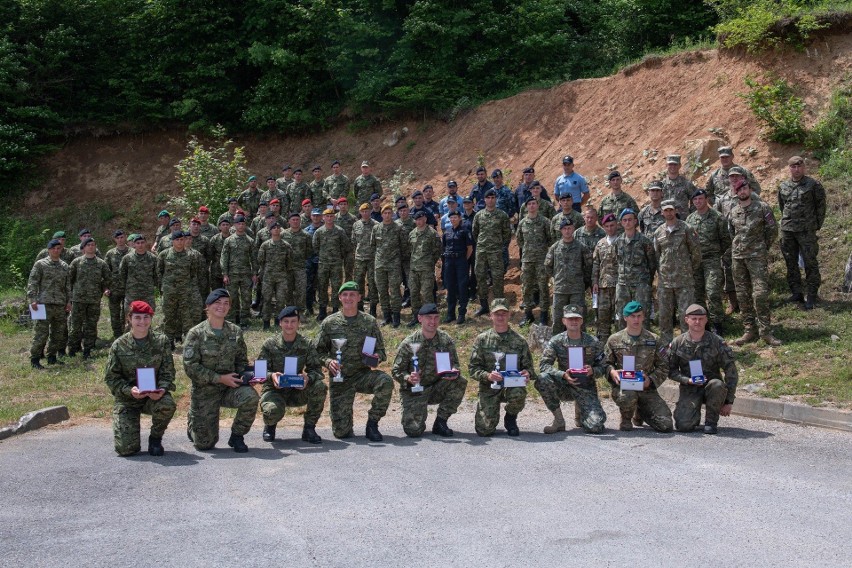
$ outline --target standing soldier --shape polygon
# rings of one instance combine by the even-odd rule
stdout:
[[[786,263],[787,281],[791,294],[789,302],[803,302],[806,310],[813,309],[821,281],[818,260],[818,238],[816,234],[822,227],[825,219],[826,211],[825,191],[821,183],[805,174],[805,166],[803,158],[795,156],[788,161],[790,178],[779,183],[778,198],[779,206],[782,213],[780,223],[781,235],[780,246]],[[799,265],[800,257],[804,266],[807,288],[807,296],[803,295],[802,281]]]
[[[410,262],[409,283],[411,290],[411,303],[413,318],[407,327],[415,327],[419,322],[418,316],[420,308],[425,304],[432,302],[435,283],[435,272],[436,266],[441,256],[441,240],[436,231],[426,223],[429,213],[419,211],[415,216],[416,227],[408,236],[408,246]]]
[[[492,322],[492,328],[480,333],[474,341],[469,364],[470,379],[478,381],[479,386],[475,420],[475,430],[479,436],[492,436],[496,430],[500,417],[500,404],[505,403],[504,426],[509,436],[519,436],[517,417],[524,407],[527,395],[527,387],[503,387],[503,377],[497,368],[506,369],[506,359],[511,355],[517,362],[517,371],[522,374],[526,382],[536,379],[533,359],[528,345],[525,339],[509,327],[510,311],[505,298],[495,298],[490,305],[490,318]],[[499,362],[494,354],[499,352],[505,356]]]
[[[255,419],[259,398],[253,387],[244,385],[240,377],[248,363],[246,345],[240,327],[224,320],[230,308],[230,297],[226,289],[218,289],[211,292],[205,300],[207,318],[190,330],[186,337],[183,354],[184,369],[191,382],[190,397],[187,434],[197,450],[207,450],[214,447],[219,437],[220,407],[237,408],[228,444],[235,452],[242,453],[249,451],[244,439]]]
[[[72,291],[72,307],[70,317],[70,329],[68,347],[68,357],[75,355],[82,341],[83,359],[89,359],[97,339],[97,325],[101,310],[101,296],[110,296],[111,275],[107,263],[95,255],[96,247],[95,241],[90,237],[82,242],[82,255],[71,263],[69,275]]]
[[[502,249],[511,241],[511,228],[508,216],[502,211],[496,208],[496,191],[489,189],[485,194],[485,208],[477,213],[474,219],[472,233],[476,243],[476,257],[475,268],[478,285],[477,293],[481,307],[474,315],[479,316],[489,313],[487,274],[491,274],[493,298],[504,298],[504,279],[505,271],[502,256]]]
[[[187,250],[185,233],[177,231],[172,234],[172,247],[161,252],[158,256],[158,273],[163,301],[162,306],[164,317],[164,330],[174,348],[175,343],[182,341],[184,333],[189,331],[200,319],[198,311],[201,301],[198,294],[198,274],[201,269],[200,255],[196,256]]]
[[[348,199],[342,197],[338,202],[338,210],[335,221],[336,225],[343,229],[348,239],[351,241],[354,223],[358,220],[349,211]],[[354,247],[350,247],[349,251],[344,258],[344,280],[349,281],[353,279],[354,257]]]
[[[417,317],[422,328],[406,337],[399,346],[392,370],[392,376],[400,385],[400,397],[402,408],[402,425],[407,437],[420,437],[425,430],[428,405],[439,405],[432,430],[434,434],[444,437],[453,436],[454,432],[447,425],[448,419],[456,413],[466,391],[467,380],[459,375],[460,364],[454,342],[448,334],[438,329],[440,314],[435,303],[427,303],[419,308]],[[437,367],[437,353],[446,354],[453,372],[439,374]],[[417,352],[418,366],[414,369],[412,345],[420,345]],[[413,392],[412,387],[419,386],[423,389],[419,392]]]
[[[378,428],[379,421],[386,414],[393,392],[393,381],[390,376],[376,368],[380,362],[387,359],[382,335],[375,318],[358,310],[361,297],[356,284],[350,281],[343,284],[338,293],[342,310],[331,315],[322,322],[315,346],[329,372],[332,377],[340,373],[343,381],[330,381],[330,411],[333,435],[338,438],[346,438],[352,435],[353,423],[353,404],[356,393],[372,394],[373,398],[366,426],[366,439],[375,442],[383,441],[383,437]],[[346,343],[340,349],[342,366],[337,359],[337,349],[333,339],[345,339]],[[367,343],[371,340],[374,344],[371,360],[364,356]]]
[[[175,389],[175,372],[172,351],[167,337],[150,329],[154,312],[150,305],[141,301],[133,301],[129,307],[128,317],[129,333],[121,335],[110,347],[104,379],[114,398],[113,419],[114,447],[119,456],[130,456],[141,450],[140,431],[140,414],[149,414],[153,418],[148,441],[148,453],[153,456],[163,456],[162,438],[176,410],[176,405],[171,394]],[[144,368],[153,369],[156,389],[151,391],[140,391],[137,385],[137,370]]]
[[[234,301],[235,322],[245,329],[249,324],[252,287],[257,281],[256,268],[253,251],[253,240],[246,235],[245,217],[237,215],[234,220],[235,233],[225,240],[221,254],[220,263],[224,285],[228,288],[230,309],[230,301]]]
[[[397,328],[400,324],[401,301],[400,288],[402,281],[402,258],[408,255],[408,240],[404,234],[401,226],[393,221],[393,207],[387,203],[382,209],[383,222],[374,226],[371,235],[371,245],[375,251],[375,277],[379,298],[383,311],[384,325],[391,324]]]
[[[199,253],[200,257],[200,265],[197,279],[199,292],[198,301],[199,310],[202,306],[203,300],[209,292],[210,288],[210,266],[214,259],[214,252],[213,247],[209,239],[201,233],[202,224],[200,218],[193,218],[190,223],[190,227],[189,236],[191,237],[187,244],[189,248]],[[216,262],[218,262],[218,257],[215,258]]]
[[[598,223],[597,211],[592,207],[586,207],[582,212],[583,225],[576,230],[574,236],[582,245],[590,251],[594,251],[597,244],[600,240],[606,236],[606,232]]]
[[[336,208],[339,198],[348,196],[350,187],[350,182],[347,176],[341,174],[341,165],[338,160],[334,160],[331,165],[332,170],[332,174],[326,178],[324,187],[327,201]]]
[[[722,292],[724,281],[721,263],[722,253],[730,249],[731,240],[726,221],[719,212],[709,207],[706,191],[698,189],[692,197],[692,204],[695,210],[687,218],[685,223],[697,233],[701,252],[701,263],[694,273],[695,297],[696,303],[703,305],[706,301],[713,333],[721,335],[723,331],[722,326],[723,315],[722,300]]]
[[[201,205],[198,210],[197,217],[200,221],[200,234],[211,240],[218,232],[217,227],[210,223],[209,224],[210,211],[208,207],[204,205]]]
[[[170,247],[171,247],[171,233],[176,231],[178,232],[182,232],[182,223],[180,219],[174,218],[169,223],[170,233],[162,237],[157,244],[155,252],[158,253],[163,251]]]
[[[529,190],[532,196],[535,199],[539,206],[539,215],[549,220],[554,218],[556,215],[556,211],[553,205],[542,197],[543,187],[537,179],[531,183]],[[522,219],[527,215],[527,206],[526,204],[520,209],[519,218]]]
[[[609,214],[603,218],[603,229],[605,233],[605,237],[599,240],[593,252],[592,285],[593,295],[597,296],[597,337],[604,345],[610,334],[617,303],[618,263],[616,251],[616,242],[618,238],[618,227],[614,215]]]
[[[237,200],[237,205],[247,213],[249,219],[253,219],[257,214],[261,200],[261,194],[258,188],[257,177],[253,175],[248,178],[248,187],[240,195]]]
[[[716,195],[714,207],[721,215],[729,229],[729,223],[732,211],[739,204],[739,188],[746,184],[744,170],[738,166],[734,166],[727,174],[729,189],[725,193]],[[733,274],[731,252],[730,248],[723,251],[721,264],[724,276],[724,290],[729,303],[725,313],[729,315],[740,311]],[[754,200],[759,200],[756,196],[752,195]],[[710,197],[708,192],[707,196],[708,202]]]
[[[325,183],[321,166],[315,165],[312,170],[313,179],[309,185],[309,197],[314,207],[320,207],[324,209],[326,206],[330,205],[330,203],[326,196]]]
[[[271,237],[262,244],[257,255],[258,276],[263,285],[263,304],[261,312],[261,317],[263,324],[263,330],[270,330],[270,317],[282,310],[288,296],[288,273],[302,266],[294,266],[292,262],[292,249],[289,243],[281,239],[282,228],[274,221],[269,229]]]
[[[114,339],[120,337],[124,332],[125,319],[124,304],[124,291],[120,277],[120,266],[122,258],[129,253],[130,249],[127,245],[127,235],[120,229],[113,232],[114,247],[107,251],[105,260],[110,271],[110,285],[109,306],[111,327]]]
[[[370,204],[362,204],[359,208],[360,219],[353,224],[351,235],[352,248],[354,252],[354,280],[358,286],[362,298],[369,300],[370,304],[369,312],[371,316],[377,317],[377,310],[378,298],[375,280],[375,251],[371,242],[373,227],[378,224],[370,215]],[[369,296],[365,287],[365,280],[369,290]],[[363,301],[360,309],[363,309]]]
[[[313,307],[317,299],[317,278],[319,262],[319,255],[313,245],[313,236],[317,230],[323,226],[323,211],[318,209],[311,210],[311,223],[303,229],[304,233],[308,236],[312,243],[311,250],[311,254],[306,261],[306,314],[314,315]]]
[[[282,303],[298,307],[301,316],[306,304],[306,297],[307,279],[306,264],[313,251],[311,237],[300,228],[300,217],[298,213],[289,213],[289,229],[281,232],[282,240],[290,245],[290,270],[285,271],[287,296]]]
[[[485,195],[489,190],[494,189],[493,183],[487,179],[487,170],[482,166],[477,166],[475,173],[477,180],[472,189],[469,197],[474,204],[474,207],[477,212],[485,207]]]
[[[293,171],[293,182],[288,186],[287,191],[289,202],[291,205],[291,210],[295,208],[296,204],[301,203],[305,200],[311,200],[310,189],[307,183],[303,181],[303,174],[302,169],[298,168]]]
[[[618,263],[618,283],[616,289],[616,314],[622,313],[626,305],[632,301],[636,301],[643,306],[650,306],[652,281],[657,269],[657,262],[653,244],[649,239],[637,231],[637,219],[635,211],[628,208],[621,212],[620,220],[623,233],[616,241],[616,259]]]
[[[666,223],[662,212],[663,188],[661,181],[651,181],[646,190],[650,199],[650,203],[641,209],[638,215],[639,228],[642,233],[650,239],[658,228]]]
[[[217,219],[217,225],[221,226],[222,220],[227,220],[230,226],[233,226],[235,217],[238,210],[237,199],[233,197],[229,197],[226,201],[228,209]]]
[[[533,308],[535,304],[534,299],[536,292],[542,301],[542,307],[540,311],[540,325],[547,325],[547,300],[550,296],[549,291],[549,276],[545,267],[545,258],[552,241],[548,220],[544,217],[539,215],[539,203],[534,197],[530,197],[525,205],[527,215],[522,218],[518,225],[516,233],[517,244],[521,257],[521,279],[525,316],[519,325],[524,327],[534,322]]]
[[[556,179],[554,186],[554,195],[558,200],[565,192],[570,192],[573,197],[573,207],[575,211],[580,212],[583,205],[585,205],[590,195],[588,185],[585,178],[574,170],[574,160],[572,156],[567,155],[562,158],[563,174]]]
[[[278,188],[275,178],[271,176],[266,179],[267,189],[261,194],[261,200],[268,203],[272,206],[273,201],[277,200],[279,205],[279,211],[289,212],[289,202],[287,193],[281,189]]]
[[[310,199],[303,200],[299,214],[300,214],[300,228],[305,229],[312,224],[312,216],[314,211],[319,211],[320,217],[322,209],[313,209]],[[320,225],[321,223],[321,216],[320,218]]]
[[[466,226],[462,225],[460,212],[449,213],[451,226],[442,233],[442,237],[444,285],[447,290],[447,313],[444,323],[449,323],[456,319],[456,309],[458,305],[458,317],[456,321],[458,325],[464,324],[465,320],[468,301],[468,284],[469,262],[473,254],[473,238]]]
[[[469,301],[475,301],[477,297],[478,286],[477,286],[475,269],[476,249],[476,241],[474,238],[473,243],[473,256],[469,259],[468,292]],[[462,226],[468,230],[472,235],[473,223],[476,213],[473,200],[468,197],[463,199],[463,209],[461,213],[462,222]]]
[[[632,419],[637,410],[640,418],[658,432],[671,432],[673,427],[671,411],[658,393],[658,389],[668,377],[668,371],[665,354],[665,347],[654,334],[642,327],[645,317],[643,306],[638,302],[632,300],[624,308],[622,314],[626,324],[626,328],[609,337],[605,345],[604,369],[612,389],[611,398],[619,408],[621,416],[620,430],[625,431],[633,430]],[[624,355],[634,356],[635,370],[644,373],[644,386],[642,391],[626,391],[621,389],[621,378],[619,372],[624,369]]]
[[[247,231],[251,231],[251,236],[256,237],[261,230],[267,226],[266,219],[269,212],[269,202],[265,200],[261,200],[257,213],[250,221]]]
[[[342,281],[344,260],[349,253],[351,242],[344,229],[335,224],[335,214],[333,208],[327,208],[323,214],[324,225],[315,231],[312,238],[313,249],[319,258],[317,277],[317,286],[319,301],[319,312],[317,320],[321,322],[328,314],[327,309],[329,298],[329,283],[333,291],[340,288]],[[339,308],[339,301],[332,291],[332,311],[336,312]]]
[[[287,192],[288,188],[293,182],[293,167],[289,164],[284,164],[282,167],[282,177],[276,179],[276,183],[277,189],[282,191]],[[293,206],[292,202],[290,206]]]
[[[45,304],[46,318],[35,321],[33,338],[30,351],[32,368],[43,369],[40,360],[44,355],[45,346],[47,346],[47,364],[57,364],[57,352],[64,350],[67,340],[67,313],[72,310],[71,297],[70,266],[60,259],[62,245],[58,239],[53,239],[47,243],[48,257],[36,261],[30,273],[27,288],[27,299],[32,309],[36,309],[38,304]]]
[[[771,208],[762,201],[751,200],[751,188],[746,182],[739,187],[739,205],[732,210],[729,221],[732,238],[732,254],[733,274],[742,313],[745,334],[734,342],[740,345],[756,340],[758,336],[755,327],[767,345],[778,346],[782,343],[773,337],[770,328],[768,251],[778,235],[778,225]]]
[[[674,200],[675,202],[678,219],[685,220],[689,213],[690,209],[690,201],[691,197],[697,190],[696,186],[684,176],[680,175],[681,161],[681,156],[676,154],[666,156],[666,165],[667,169],[666,174],[662,179],[663,197],[664,200]]]
[[[407,202],[404,197],[396,201],[397,213],[394,222],[401,227],[403,236],[407,241],[407,237],[415,227],[415,223],[408,206]],[[411,292],[409,284],[410,262],[410,256],[409,251],[405,251],[401,258],[402,268],[402,281],[403,291],[401,307],[405,308],[411,306]],[[381,223],[381,220],[376,221]]]
[[[84,228],[79,231],[79,235],[80,241],[77,245],[72,246],[69,250],[70,255],[74,258],[77,258],[83,255],[83,243],[92,237],[91,230]],[[95,253],[98,258],[102,258],[102,254],[96,246]]]
[[[372,195],[377,194],[381,196],[383,193],[380,181],[371,173],[371,167],[368,161],[363,161],[361,165],[361,175],[356,178],[353,185],[356,197],[359,205],[368,202]]]
[[[60,259],[69,264],[74,260],[75,256],[69,252],[71,251],[65,247],[66,237],[65,231],[57,231],[52,235],[51,240],[59,240],[61,247]],[[47,248],[43,248],[37,255],[35,260],[40,260],[49,256]]]
[[[314,347],[308,339],[298,333],[300,324],[300,312],[295,306],[288,306],[281,310],[276,317],[281,333],[267,339],[263,344],[258,358],[266,360],[270,374],[261,391],[260,404],[264,422],[263,440],[271,442],[276,439],[276,426],[284,416],[287,408],[305,406],[302,440],[314,444],[322,443],[322,439],[316,432],[315,427],[321,416],[327,394],[328,388],[324,381],[322,360]],[[281,383],[284,370],[284,362],[286,357],[297,358],[296,371],[304,380],[304,387],[287,387]]]
[[[130,239],[134,251],[124,256],[121,261],[119,269],[119,287],[124,290],[124,312],[128,313],[129,304],[139,299],[154,308],[155,291],[159,288],[159,279],[157,271],[157,257],[148,250],[145,237],[140,234],[133,234]]]
[[[581,228],[584,224],[584,220],[582,215],[573,209],[573,200],[569,191],[562,194],[559,200],[560,211],[552,216],[550,220],[550,225],[551,239],[554,241],[561,238],[561,221],[566,218],[574,224],[576,229]]]
[[[166,210],[161,210],[157,216],[157,221],[158,225],[154,237],[154,242],[152,246],[152,250],[156,250],[159,243],[162,238],[168,236],[171,232],[169,227],[171,218],[170,213]]]
[[[220,262],[221,258],[221,254],[224,247],[225,240],[231,236],[230,229],[231,225],[228,219],[224,219],[219,222],[219,233],[210,240],[211,255],[210,268],[210,290],[224,287],[222,276],[222,271]]]
[[[711,203],[715,203],[717,197],[727,193],[730,187],[730,181],[729,177],[732,168],[737,168],[740,170],[745,182],[750,186],[753,194],[759,195],[761,191],[760,185],[752,174],[745,168],[734,163],[733,158],[733,151],[732,147],[727,146],[718,148],[720,167],[710,174],[705,189],[708,195],[708,199]]]
[[[546,406],[554,416],[552,424],[543,428],[546,435],[566,430],[566,425],[560,405],[561,401],[574,401],[575,413],[575,424],[587,433],[597,434],[603,432],[606,416],[599,399],[595,379],[604,376],[603,358],[603,344],[594,337],[582,331],[583,321],[583,307],[576,305],[568,305],[563,308],[563,324],[566,330],[550,339],[543,352],[535,388],[539,391]],[[583,368],[573,369],[569,367],[569,347],[581,347],[583,351]]]
[[[603,198],[599,207],[598,213],[600,218],[610,213],[614,214],[617,219],[621,219],[621,215],[624,210],[629,209],[634,212],[634,218],[638,207],[635,201],[632,197],[622,190],[622,177],[618,171],[611,171],[607,176],[608,183],[611,193]]]
[[[552,328],[553,336],[564,331],[561,319],[557,316],[565,305],[579,305],[585,315],[585,288],[591,284],[592,268],[592,254],[578,242],[574,238],[575,224],[565,217],[562,222],[561,229],[561,239],[553,244],[548,250],[544,261],[544,265],[548,275],[553,277],[553,296],[552,301],[553,311],[555,315]],[[542,325],[546,324],[546,307],[543,311]]]

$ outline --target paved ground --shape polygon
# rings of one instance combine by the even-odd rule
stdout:
[[[108,424],[92,424],[30,433],[0,443],[0,566],[267,566],[284,563],[293,566],[733,566],[845,566],[852,554],[852,436],[845,433],[742,418],[727,419],[719,436],[609,431],[593,438],[574,431],[549,437],[539,433],[549,415],[535,408],[521,416],[522,437],[481,439],[472,434],[472,413],[469,405],[451,421],[458,435],[450,440],[404,438],[396,415],[381,422],[387,441],[368,445],[362,436],[345,441],[332,440],[328,428],[318,429],[327,441],[318,448],[294,439],[298,432],[288,428],[283,441],[263,443],[257,428],[247,437],[252,452],[239,456],[226,447],[209,452],[195,452],[178,426],[166,433],[164,458],[114,456]]]

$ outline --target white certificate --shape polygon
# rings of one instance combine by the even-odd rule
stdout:
[[[623,355],[623,371],[634,372],[635,370],[635,356],[631,355]]]
[[[581,369],[585,367],[584,358],[584,351],[583,347],[568,347],[568,357],[569,369]]]
[[[137,368],[137,387],[140,392],[151,392],[157,390],[155,368]]]
[[[449,352],[436,352],[435,356],[436,358],[436,372],[439,374],[448,372],[452,371],[452,367],[451,360]]]
[[[592,298],[592,308],[598,308],[598,295],[597,293],[593,293]]]
[[[518,371],[518,354],[506,354],[505,359],[505,371]]]
[[[254,375],[256,379],[267,378],[267,361],[262,359],[257,359],[254,364]]]
[[[298,374],[298,357],[284,357],[284,369],[283,374],[293,376]]]
[[[46,312],[46,308],[45,304],[37,304],[35,309],[32,308],[32,305],[30,305],[31,319],[34,320],[47,320]]]
[[[702,362],[701,360],[690,360],[689,363],[690,373],[691,377],[697,377],[704,376]]]
[[[366,336],[363,344],[362,353],[368,355],[372,355],[375,353],[376,343],[376,338],[368,336]]]

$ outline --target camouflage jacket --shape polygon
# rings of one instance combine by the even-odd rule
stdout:
[[[105,256],[105,260],[110,271],[111,279],[110,291],[113,296],[119,296],[124,294],[123,283],[120,278],[120,267],[123,257],[133,251],[129,247],[122,251],[115,246],[107,251]]]
[[[291,211],[289,197],[286,191],[277,187],[273,190],[267,190],[263,192],[261,199],[270,203],[273,199],[278,199],[280,204],[280,212],[287,213]],[[298,204],[296,210],[300,210],[301,204]]]
[[[618,265],[618,284],[630,286],[635,286],[639,284],[646,284],[650,285],[657,270],[657,261],[653,244],[649,239],[637,231],[631,239],[623,232],[615,242],[616,258]]]
[[[245,234],[241,236],[235,233],[225,240],[220,257],[220,266],[223,276],[242,276],[254,274],[256,270],[253,251],[253,240]]]
[[[606,236],[605,231],[600,226],[596,226],[592,231],[587,230],[586,225],[582,225],[575,231],[574,238],[590,251],[594,251],[595,248],[598,242]]]
[[[229,237],[225,237],[220,233],[218,233],[210,239],[211,254],[210,271],[211,278],[221,278],[222,276],[221,264],[220,264],[222,249],[223,251],[225,240]]]
[[[385,361],[387,357],[381,332],[375,318],[363,312],[359,311],[354,318],[347,319],[340,310],[322,321],[318,335],[314,343],[316,349],[326,367],[332,360],[336,360],[336,349],[332,339],[347,339],[346,343],[342,349],[342,364],[341,373],[344,378],[372,370],[362,362],[362,354],[365,337],[372,337],[376,339],[375,355],[379,358],[379,362]]]
[[[569,370],[568,361],[568,347],[584,347],[584,363],[592,367],[594,379],[604,376],[604,346],[596,337],[584,332],[579,339],[572,339],[568,337],[567,331],[563,331],[550,339],[544,349],[539,364],[539,371],[542,376],[547,376],[553,380],[561,380],[565,371]]]
[[[365,220],[359,219],[354,223],[351,235],[351,242],[354,248],[355,254],[355,259],[360,260],[372,260],[375,255],[375,250],[371,243],[371,238],[373,229],[378,223],[372,219]]]
[[[532,262],[541,263],[546,256],[549,248],[554,241],[548,220],[539,214],[534,218],[526,216],[519,222],[516,232],[516,239],[519,251],[521,252],[523,263]]]
[[[153,297],[159,286],[159,276],[157,270],[157,257],[150,252],[140,255],[134,251],[123,258],[120,265],[120,279],[125,296],[132,298]]]
[[[437,375],[436,358],[436,353],[443,352],[449,353],[452,367],[456,369],[461,368],[454,340],[445,332],[439,329],[433,338],[427,340],[420,329],[407,336],[400,344],[392,368],[392,376],[401,386],[401,390],[408,390],[411,386],[407,381],[408,377],[415,369],[412,361],[413,355],[410,345],[414,343],[420,343],[418,354],[418,363],[421,379],[420,384],[425,387],[431,386],[443,380]]]
[[[335,219],[335,224],[340,227],[345,231],[347,238],[351,239],[353,227],[358,218],[349,213],[343,214],[338,212]]]
[[[372,173],[366,176],[360,174],[355,180],[353,184],[357,202],[359,206],[370,201],[370,197],[374,194],[383,195],[382,187],[380,182]]]
[[[341,263],[344,258],[348,255],[351,248],[351,243],[345,232],[340,226],[333,225],[330,229],[324,225],[318,229],[313,234],[312,241],[314,252],[318,255],[320,263],[335,265]]]
[[[394,222],[388,224],[377,223],[372,230],[370,243],[375,252],[375,267],[378,269],[393,266],[401,266],[401,259],[409,257],[407,233],[405,235],[401,226]]]
[[[198,290],[198,279],[201,268],[201,255],[195,256],[188,250],[177,252],[172,247],[158,254],[157,267],[161,290],[165,292],[184,292],[188,293],[192,290]]]
[[[674,338],[668,349],[669,378],[683,385],[689,385],[691,378],[689,362],[695,360],[701,360],[703,373],[707,381],[714,379],[722,380],[720,371],[724,371],[727,390],[726,403],[730,405],[734,402],[738,380],[738,373],[733,352],[721,337],[706,330],[701,340],[695,342],[691,340],[688,333],[683,333]],[[699,385],[693,388],[704,388]]]
[[[671,229],[665,225],[658,228],[653,237],[654,249],[658,264],[658,287],[673,288],[686,288],[694,285],[693,272],[700,266],[702,257],[698,238],[694,230],[682,221],[676,220],[675,224]]]
[[[258,359],[266,360],[268,373],[284,373],[284,357],[296,357],[298,361],[296,370],[300,373],[307,373],[309,379],[305,386],[312,382],[322,382],[324,379],[322,359],[311,342],[301,334],[297,334],[295,339],[291,344],[284,341],[283,336],[279,333],[266,339],[261,347]],[[267,379],[262,388],[262,392],[268,392],[278,390],[271,379]]]
[[[208,239],[212,239],[212,237],[219,233],[218,229],[213,225],[208,222],[201,224],[200,229],[200,234]]]
[[[218,382],[220,375],[232,373],[241,373],[248,365],[247,350],[242,331],[239,326],[227,321],[223,322],[223,327],[218,334],[212,328],[209,321],[205,320],[189,330],[184,341],[183,361],[184,369],[191,382],[193,389],[210,385],[221,386],[223,390],[228,388]]]
[[[69,277],[72,289],[72,302],[91,303],[100,304],[104,291],[110,288],[111,275],[107,262],[97,257],[89,259],[81,255],[70,264]]]
[[[258,190],[252,192],[248,189],[245,189],[236,200],[241,209],[246,212],[249,218],[254,218],[257,213],[261,199],[262,193]]]
[[[731,239],[727,223],[719,212],[710,208],[704,215],[695,211],[687,217],[686,222],[697,234],[703,259],[714,258],[720,258],[723,252],[727,251],[731,245]]]
[[[615,215],[617,221],[619,216],[624,209],[629,208],[638,213],[639,209],[635,201],[630,195],[622,191],[617,195],[611,193],[603,198],[599,207],[598,213],[600,220],[607,214],[611,213]]]
[[[640,336],[634,337],[627,333],[627,328],[609,336],[604,349],[604,371],[606,379],[611,382],[610,371],[623,369],[623,355],[635,355],[635,369],[643,371],[646,378],[651,380],[652,384],[651,389],[659,387],[668,377],[668,364],[666,356],[667,351],[666,346],[661,345],[657,336],[644,328]]]
[[[553,277],[553,294],[582,294],[591,283],[592,269],[592,254],[575,239],[568,243],[561,239],[548,249],[545,259],[545,267],[547,274]]]
[[[27,299],[29,303],[35,303],[66,305],[71,303],[72,291],[70,276],[70,266],[62,260],[52,261],[48,258],[37,260],[31,270],[28,281],[27,290]]]
[[[652,204],[647,204],[638,214],[639,230],[650,239],[654,233],[661,225],[665,224],[665,218],[663,217],[661,209],[654,209]]]
[[[157,388],[171,391],[175,391],[175,369],[170,341],[166,335],[151,330],[144,341],[137,341],[130,332],[124,334],[113,342],[110,348],[106,365],[104,380],[117,402],[138,402],[131,395],[132,388],[137,385],[137,368],[154,368]]]
[[[318,208],[324,208],[329,202],[326,195],[325,184],[325,180],[312,180],[308,186],[308,195],[313,207]]]
[[[728,170],[719,167],[709,175],[705,190],[708,194],[707,198],[710,203],[714,203],[716,198],[726,193],[730,193],[730,184]],[[747,183],[751,187],[753,194],[760,194],[762,188],[751,172],[747,169],[737,164],[732,164],[731,167],[737,166],[744,170]]]
[[[411,265],[413,269],[422,270],[433,270],[441,257],[442,249],[442,245],[440,237],[434,229],[427,225],[422,231],[416,228],[411,231],[408,237],[409,259]]]
[[[556,216],[556,210],[552,203],[542,198],[538,198],[537,200],[539,207],[538,215],[549,220]],[[522,219],[527,216],[527,206],[525,203],[521,208],[518,218]]]
[[[584,226],[584,221],[581,214],[571,209],[567,214],[563,211],[556,213],[550,220],[550,230],[552,237],[552,242],[561,239],[561,223],[563,218],[568,217],[571,221],[575,228],[575,240],[577,237],[577,231]]]
[[[665,174],[661,180],[663,187],[663,200],[674,200],[678,218],[682,220],[686,219],[689,213],[691,204],[691,196],[697,191],[697,187],[683,175],[679,175],[673,179],[670,178]]]
[[[616,241],[610,243],[605,236],[599,241],[594,250],[593,255],[592,283],[597,285],[601,288],[615,288],[618,282],[618,272],[619,270],[616,252]]]
[[[492,211],[484,209],[476,213],[473,223],[472,234],[476,242],[477,251],[488,253],[501,252],[504,246],[508,245],[511,239],[511,228],[508,216],[502,211],[496,208]]]
[[[737,259],[754,258],[764,258],[778,235],[778,225],[771,208],[763,202],[753,201],[748,207],[738,206],[733,209],[729,221],[729,225],[732,236],[732,257]]]
[[[336,199],[347,196],[350,185],[350,180],[344,174],[336,175],[332,174],[325,179],[324,189],[326,198],[327,200]]]
[[[501,352],[505,354],[518,354],[518,370],[528,370],[531,380],[535,380],[537,376],[532,355],[525,339],[511,328],[502,333],[495,332],[493,328],[480,333],[476,338],[473,345],[469,365],[470,378],[485,384],[491,382],[488,377],[496,369],[494,352]],[[500,370],[506,370],[506,361],[505,356],[500,362]]]
[[[264,281],[283,280],[289,271],[293,270],[294,266],[291,259],[292,255],[292,249],[289,243],[282,238],[277,241],[270,238],[263,243],[258,252],[257,258],[258,274]]]
[[[293,182],[289,185],[287,190],[290,210],[290,212],[297,212],[301,210],[301,204],[304,199],[310,199],[310,188],[306,182],[303,181],[298,183]]]
[[[282,239],[291,245],[291,265],[294,270],[304,269],[305,262],[313,255],[313,250],[312,237],[301,230],[295,232],[289,230],[281,232]]]
[[[825,191],[821,183],[811,177],[803,176],[798,182],[788,179],[780,182],[778,192],[778,201],[781,212],[780,229],[784,231],[799,232],[814,232],[822,228],[826,214],[826,200]]]

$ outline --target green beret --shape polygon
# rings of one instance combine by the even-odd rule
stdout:
[[[623,316],[626,317],[631,315],[635,313],[643,311],[643,306],[639,302],[635,301],[631,301],[624,307],[623,312]]]
[[[346,291],[354,291],[358,292],[359,290],[357,283],[353,281],[347,281],[342,284],[338,291],[338,295]]]

